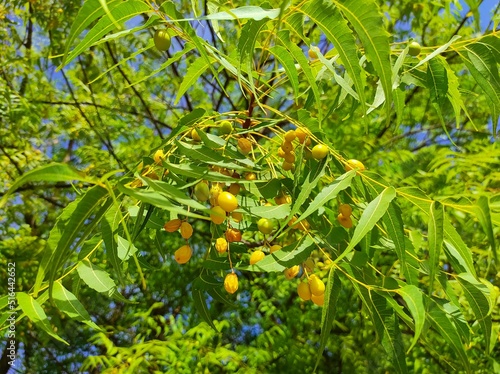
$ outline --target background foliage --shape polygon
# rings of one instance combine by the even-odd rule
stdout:
[[[26,373],[83,372],[313,372],[402,372],[425,373],[460,371],[499,372],[498,245],[500,218],[498,124],[500,105],[498,5],[487,1],[375,1],[229,2],[107,1],[107,11],[100,1],[54,1],[4,1],[0,7],[0,173],[3,183],[0,216],[1,279],[7,279],[7,263],[15,260],[19,311],[16,338],[19,356],[15,369]],[[210,242],[222,232],[206,219],[188,218],[196,230],[190,241],[195,253],[188,265],[177,265],[172,254],[185,240],[161,230],[162,224],[180,213],[208,217],[188,192],[197,180],[226,181],[221,173],[204,174],[214,163],[244,172],[256,169],[259,178],[277,180],[267,189],[248,182],[239,205],[248,206],[244,237],[251,250],[264,242],[255,232],[258,215],[275,216],[284,230],[291,215],[309,214],[310,233],[288,230],[276,242],[292,244],[286,258],[268,256],[260,269],[248,267],[247,247],[235,245],[234,260],[240,283],[237,296],[226,295],[221,282],[230,267],[226,257],[215,255]],[[276,154],[284,131],[297,126],[307,130],[315,142],[324,142],[332,151],[327,161],[297,161],[295,173],[282,170]],[[296,295],[297,279],[288,282],[281,273],[283,267],[302,263],[310,254],[328,290],[324,308],[300,300]],[[214,142],[229,141],[224,152],[235,145],[235,135],[251,133],[255,151],[250,157],[222,152]],[[345,230],[335,221],[339,202],[352,203],[357,228]],[[270,201],[283,190],[292,196],[292,203],[269,211],[253,208],[261,195]],[[152,40],[155,30],[169,27],[173,44],[167,52],[158,52]],[[358,175],[343,173],[346,159],[360,159],[369,170]],[[216,127],[225,118],[237,125],[232,137],[219,136]],[[419,57],[408,56],[407,44],[411,37],[423,46]],[[164,150],[168,157],[159,165],[152,159],[156,149]],[[200,144],[188,139],[194,128],[204,130]],[[0,360],[0,373],[10,370],[5,349]],[[318,59],[308,58],[310,46],[318,46]],[[336,177],[348,182],[338,193]],[[8,298],[1,296],[0,305],[4,313]],[[127,255],[130,241],[138,251]],[[166,183],[155,182],[152,171]],[[0,320],[5,329],[7,313]],[[328,199],[318,199],[329,190]]]

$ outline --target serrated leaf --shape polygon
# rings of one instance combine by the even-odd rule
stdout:
[[[349,75],[354,82],[363,113],[366,112],[364,91],[365,87],[365,72],[360,68],[357,53],[357,48],[354,36],[346,21],[342,16],[339,10],[329,2],[322,0],[314,0],[308,2],[298,10],[308,16],[323,32],[329,41],[333,43]]]
[[[338,263],[343,258],[350,253],[369,231],[371,231],[380,218],[382,218],[388,208],[390,203],[396,197],[396,190],[392,187],[387,187],[382,192],[382,193],[369,203],[363,212],[355,229],[352,237],[346,249],[334,261],[334,263]]]
[[[414,324],[414,335],[412,343],[408,350],[408,352],[414,347],[418,340],[423,330],[425,321],[425,308],[422,293],[419,288],[413,285],[408,285],[401,288],[396,291],[405,301],[407,306],[410,311],[413,318]]]
[[[299,90],[299,80],[297,72],[292,55],[282,46],[277,45],[270,48],[269,52],[274,55],[279,62],[283,67],[290,82],[294,92],[295,101],[297,102],[298,98],[301,93]]]
[[[430,273],[429,276],[429,294],[432,294],[433,290],[433,283],[439,261],[444,234],[444,206],[438,202],[432,202],[432,203],[429,209],[428,232],[429,260]]]
[[[467,246],[456,230],[448,219],[445,219],[444,224],[444,233],[445,251],[447,251],[447,256],[455,270],[459,272],[463,271],[477,277],[470,249]]]
[[[4,206],[9,196],[18,188],[22,185],[27,183],[44,181],[45,182],[81,181],[94,184],[95,180],[78,171],[66,164],[56,163],[45,165],[25,173],[15,181],[4,195],[0,201],[0,209]]]
[[[270,219],[275,219],[280,220],[284,219],[289,216],[290,210],[290,204],[280,204],[282,205],[270,206],[256,206],[249,209],[251,214],[260,217],[264,217]]]
[[[101,236],[104,242],[106,257],[109,261],[115,270],[119,280],[123,285],[123,276],[121,266],[121,261],[118,255],[118,252],[115,231],[118,227],[121,215],[122,214],[118,211],[120,208],[118,204],[114,204],[108,211],[105,215],[104,219],[101,222]]]
[[[448,82],[447,71],[445,67],[446,61],[439,56],[429,61],[427,71],[427,84],[430,90],[431,96],[430,94],[431,101],[441,106],[442,106],[448,92]]]
[[[108,292],[108,293],[116,287],[115,282],[111,278],[107,272],[103,269],[93,264],[87,259],[85,259],[79,263],[77,267],[77,271],[81,279],[91,288],[101,293]]]
[[[117,254],[121,261],[126,261],[137,252],[137,248],[131,243],[125,239],[118,235],[117,236]]]
[[[482,195],[478,200],[475,208],[476,216],[479,222],[482,227],[488,238],[495,261],[498,261],[496,246],[496,240],[491,219],[489,203],[488,197]]]
[[[336,271],[335,273],[335,268],[330,268],[324,296],[324,303],[322,311],[321,327],[320,344],[317,355],[317,358],[314,370],[315,372],[323,355],[323,352],[326,346],[335,317],[338,299],[341,289],[341,281]]]
[[[179,101],[186,91],[191,87],[195,86],[198,79],[213,63],[215,61],[212,59],[204,59],[198,58],[192,63],[191,63],[177,92],[174,104],[177,105]]]
[[[435,51],[428,55],[417,63],[417,64],[410,69],[410,70],[414,70],[421,66],[430,60],[439,55],[443,52],[447,50],[455,41],[461,38],[461,36],[459,35],[454,35],[449,41],[440,47],[438,47]]]
[[[200,278],[197,278],[193,283],[192,292],[192,296],[195,307],[202,319],[206,322],[216,331],[217,330],[210,315],[203,290],[198,283],[200,282]]]
[[[42,307],[37,300],[35,300],[32,296],[27,294],[23,292],[17,292],[16,295],[17,301],[22,310],[31,321],[38,327],[55,339],[68,345],[70,344],[57,335],[52,328],[48,319]]]

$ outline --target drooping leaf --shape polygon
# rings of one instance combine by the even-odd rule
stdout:
[[[493,227],[491,219],[489,203],[488,197],[482,196],[478,199],[475,211],[478,219],[482,227],[488,238],[494,258],[497,262],[498,259],[496,247],[496,239],[494,234]]]
[[[448,82],[447,71],[445,67],[446,62],[443,58],[439,56],[435,58],[430,60],[428,64],[427,73],[427,84],[430,90],[431,96],[430,94],[431,101],[437,104],[437,105],[442,106],[448,92]]]
[[[177,92],[176,98],[173,104],[177,104],[184,94],[189,88],[194,86],[199,77],[213,64],[214,60],[209,58],[210,59],[204,59],[198,58],[191,64],[190,64],[188,69]]]
[[[127,240],[118,235],[117,236],[117,254],[121,261],[126,261],[137,252],[137,248],[135,247],[133,243],[131,243]]]
[[[77,271],[81,279],[91,288],[97,291],[102,293],[106,292],[108,293],[116,288],[115,282],[111,279],[109,274],[99,266],[92,264],[87,258],[79,263],[77,267]]]
[[[409,284],[412,284],[412,277],[410,276],[411,272],[407,267],[405,242],[404,227],[402,219],[402,212],[398,205],[393,201],[389,206],[386,213],[383,217],[383,221],[387,229],[389,238],[393,241],[396,253],[401,264],[401,271],[403,276],[405,276]]]
[[[423,300],[423,295],[419,288],[413,285],[407,285],[397,290],[397,292],[404,300],[406,304],[412,315],[414,323],[414,335],[413,340],[408,352],[414,347],[418,340],[423,330],[425,321],[425,308]]]
[[[439,261],[444,234],[444,206],[438,202],[433,202],[430,207],[429,211],[428,232],[429,258],[429,265],[430,269],[429,280],[429,293],[433,293],[433,284],[435,275]]]
[[[290,82],[292,86],[294,92],[296,103],[300,94],[301,94],[299,90],[299,80],[293,57],[284,47],[277,45],[270,48],[268,52],[272,53],[283,67]]]

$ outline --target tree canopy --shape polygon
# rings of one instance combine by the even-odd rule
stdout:
[[[50,2],[32,0],[0,2],[0,280],[0,328],[5,338],[0,345],[0,373],[191,373],[195,372],[338,373],[500,373],[500,274],[498,255],[500,224],[500,150],[497,143],[500,108],[500,40],[498,32],[500,5],[493,1],[321,0],[251,2],[247,1],[54,0]]]

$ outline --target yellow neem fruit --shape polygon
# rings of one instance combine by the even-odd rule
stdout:
[[[196,197],[199,201],[203,202],[207,201],[210,197],[210,190],[208,185],[206,182],[202,181],[197,184],[194,188],[194,193]]]
[[[359,161],[355,159],[351,159],[349,160],[348,160],[345,166],[345,170],[348,171],[357,169],[357,170],[361,171],[365,170],[365,167],[362,162]]]
[[[154,160],[156,164],[160,164],[164,158],[165,156],[165,155],[162,149],[158,149],[155,153],[153,157]]]
[[[325,286],[324,282],[315,275],[314,274],[309,277],[309,286],[312,294],[316,296],[321,296],[325,291]]]
[[[298,139],[301,144],[309,145],[311,142],[309,135],[309,134],[300,128],[297,128],[295,131],[296,135]]]
[[[313,157],[318,160],[325,158],[328,154],[329,153],[329,149],[326,145],[320,144],[318,144],[314,146],[311,152]]]
[[[292,170],[294,166],[294,164],[292,163],[290,163],[286,161],[285,160],[282,164],[282,166],[283,170],[288,171]]]
[[[251,255],[250,259],[250,263],[251,265],[255,264],[260,261],[265,257],[265,253],[264,252],[260,250],[255,250]]]
[[[294,130],[290,130],[286,132],[284,136],[285,141],[290,142],[291,142],[296,138],[296,134]]]
[[[244,138],[239,138],[238,141],[237,147],[238,151],[244,155],[248,155],[252,150],[252,144],[248,139]]]
[[[241,222],[243,219],[243,214],[239,212],[232,212],[231,215],[232,219],[237,222]]]
[[[352,213],[352,209],[350,205],[348,204],[341,204],[339,207],[339,212],[345,217],[350,217]]]
[[[313,60],[318,58],[318,56],[317,52],[319,51],[318,47],[314,46],[312,46],[308,51],[308,56]]]
[[[216,206],[212,208],[211,211],[210,217],[213,223],[218,224],[222,224],[224,221],[226,217],[226,213],[220,206]]]
[[[324,292],[322,295],[318,296],[317,296],[313,294],[311,296],[311,300],[315,305],[322,306],[324,305]]]
[[[313,258],[308,258],[303,264],[304,267],[307,272],[311,273],[314,269],[315,265],[313,260],[311,259]]]
[[[273,253],[283,248],[282,247],[281,245],[274,245],[270,247],[270,253]]]
[[[227,241],[230,242],[240,242],[242,238],[242,235],[240,230],[231,228],[228,228],[226,231],[225,236]]]
[[[353,227],[353,223],[351,218],[350,217],[346,217],[341,213],[340,213],[337,218],[338,221],[341,225],[342,226],[348,229]]]
[[[274,198],[275,203],[279,205],[290,203],[293,201],[289,195],[281,195]]]
[[[296,265],[292,267],[284,270],[284,274],[286,278],[286,279],[290,280],[296,277],[298,274],[300,270],[300,269],[299,265]]]
[[[220,193],[217,200],[219,205],[224,211],[228,212],[232,212],[233,210],[237,209],[238,205],[238,204],[237,200],[235,196],[229,192],[225,191]]]
[[[302,300],[306,301],[311,299],[311,291],[308,283],[300,282],[297,288],[297,292],[299,296]]]
[[[224,238],[217,238],[216,240],[215,247],[219,254],[222,254],[226,252],[228,247],[228,243],[226,239]]]
[[[214,206],[218,205],[218,198],[220,194],[223,190],[222,189],[219,185],[215,184],[210,188],[210,203],[213,207]]]
[[[286,141],[282,143],[281,148],[285,153],[289,153],[293,151],[294,149],[292,142]]]
[[[274,229],[274,225],[272,221],[268,219],[264,218],[261,218],[257,223],[258,229],[261,233],[266,234],[270,234],[273,230]]]
[[[292,153],[286,153],[284,156],[285,161],[288,163],[292,164],[295,162],[295,158],[296,159],[294,154]]]
[[[168,50],[171,44],[171,40],[170,36],[167,31],[168,30],[156,30],[155,34],[154,35],[154,43],[156,48],[161,51],[165,51]]]
[[[181,227],[182,221],[179,219],[174,219],[169,221],[164,225],[164,227],[165,231],[170,232],[172,232],[171,233],[176,231]]]
[[[192,255],[192,251],[189,245],[185,245],[181,247],[174,253],[175,261],[180,264],[184,264],[188,262],[190,259]]]
[[[190,134],[192,139],[195,141],[201,141],[201,138],[196,130],[197,129],[192,129]]]
[[[234,273],[230,273],[226,275],[224,282],[224,287],[227,292],[231,294],[234,294],[238,289],[238,278],[236,274]]]
[[[193,229],[191,225],[187,222],[182,222],[182,223],[180,227],[181,236],[185,239],[187,240],[188,239],[191,237],[193,233]]]
[[[248,172],[247,174],[246,172],[244,178],[248,181],[252,181],[257,179],[257,178],[256,174],[252,172]]]
[[[237,183],[231,183],[228,189],[228,193],[229,192],[234,195],[236,195],[240,192],[241,186]]]

